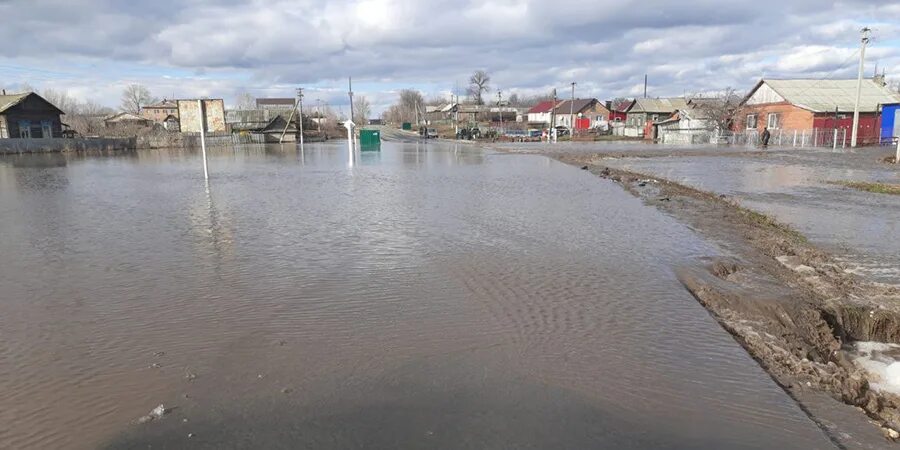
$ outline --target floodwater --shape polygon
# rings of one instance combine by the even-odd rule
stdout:
[[[301,154],[295,147],[253,147],[212,151],[208,187],[196,152],[148,151],[113,157],[30,155],[0,158],[0,447],[5,448],[235,448],[829,448],[831,443],[677,281],[672,269],[718,251],[680,224],[646,206],[614,184],[542,156],[489,154],[465,147],[385,143],[381,151],[358,154],[352,166],[343,143],[309,145]],[[163,419],[138,425],[137,420],[161,403],[170,411]]]
[[[814,243],[830,252],[852,272],[872,281],[900,286],[900,196],[859,191],[834,184],[838,181],[854,181],[900,183],[900,173],[895,166],[878,162],[882,156],[878,149],[862,149],[853,153],[824,151],[792,150],[752,155],[728,156],[719,155],[660,158],[629,158],[607,161],[609,165],[664,178],[704,190],[726,194],[752,209],[769,214],[798,230]]]

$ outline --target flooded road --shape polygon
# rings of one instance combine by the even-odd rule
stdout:
[[[872,149],[862,149],[850,155],[828,151],[790,150],[765,154],[734,156],[693,156],[662,158],[626,158],[608,161],[610,166],[660,177],[703,190],[728,195],[751,209],[768,214],[793,227],[817,245],[831,253],[851,271],[872,281],[900,286],[900,202],[900,196],[859,191],[834,184],[839,181],[900,183],[900,173],[894,165],[880,164]]]
[[[211,152],[209,187],[202,180],[200,159],[192,152],[150,151],[102,159],[50,154],[0,158],[0,405],[0,448],[254,447],[259,448],[829,448],[832,444],[677,281],[673,268],[719,251],[684,227],[609,182],[542,156],[490,154],[463,146],[384,143],[381,152],[362,153],[351,167],[343,143],[295,147],[252,147]],[[170,412],[160,420],[138,425],[135,421],[162,403]]]

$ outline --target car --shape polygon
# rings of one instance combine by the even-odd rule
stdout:
[[[557,136],[566,136],[570,134],[570,133],[569,129],[565,126],[558,126],[556,127],[555,127],[557,132]]]

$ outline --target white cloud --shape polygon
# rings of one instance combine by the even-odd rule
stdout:
[[[120,87],[129,81],[147,84],[157,95],[212,96],[231,98],[244,88],[257,95],[291,95],[297,85],[323,89],[343,85],[348,74],[363,83],[370,97],[384,105],[399,87],[418,87],[428,96],[452,89],[455,82],[462,84],[476,68],[490,71],[494,88],[523,93],[547,92],[577,82],[579,94],[606,98],[643,93],[643,75],[649,72],[652,95],[669,95],[733,87],[744,90],[761,76],[823,76],[836,69],[838,77],[853,73],[853,67],[840,67],[858,47],[858,28],[867,24],[877,31],[868,60],[890,70],[899,68],[900,0],[873,3],[861,0],[829,4],[814,0],[740,2],[643,0],[639,6],[618,0],[558,0],[551,2],[535,0],[223,0],[157,0],[153,2],[111,2],[107,0],[15,0],[0,2],[4,25],[0,30],[0,85],[26,82],[37,87],[67,88],[75,95],[95,98],[116,106]],[[342,87],[333,94],[335,102],[346,96]]]

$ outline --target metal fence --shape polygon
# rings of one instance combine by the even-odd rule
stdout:
[[[850,134],[846,128],[836,129],[827,128],[828,129],[794,130],[784,130],[778,129],[770,130],[769,146],[785,147],[818,147],[845,148],[850,145]],[[750,130],[743,132],[733,133],[718,137],[717,141],[724,144],[756,146],[761,144],[760,138],[761,132],[757,130]],[[858,141],[863,144],[869,143],[869,137],[859,136]]]

